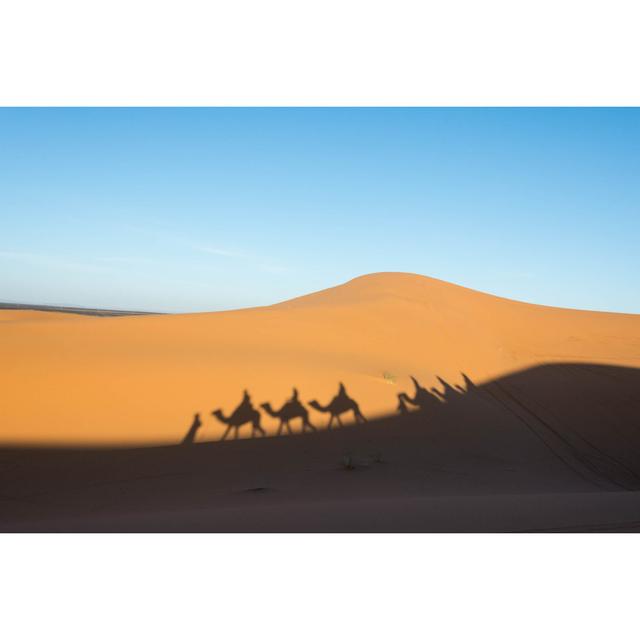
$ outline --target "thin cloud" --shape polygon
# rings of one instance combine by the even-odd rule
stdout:
[[[250,257],[245,253],[240,251],[234,250],[217,248],[213,247],[206,247],[201,246],[195,248],[202,252],[214,255],[225,257],[241,259],[247,259]]]
[[[261,256],[255,256],[245,252],[234,249],[228,249],[204,246],[194,247],[202,252],[213,255],[234,259],[240,259],[246,261],[259,270],[269,273],[280,274],[286,272],[286,268],[280,265],[263,262]]]
[[[0,257],[9,259],[26,260],[37,260],[43,257],[37,254],[20,252],[8,251],[0,250]]]
[[[118,264],[150,264],[153,262],[151,259],[139,257],[127,257],[109,256],[107,257],[101,257],[97,258],[98,261],[103,262]]]
[[[44,254],[0,250],[0,258],[6,259],[43,267],[50,268],[84,272],[89,271],[100,273],[109,273],[111,270],[105,267],[98,266],[90,263],[70,261],[66,259]]]
[[[269,273],[276,274],[280,274],[285,273],[289,270],[286,267],[278,265],[265,264],[261,264],[256,266],[262,271]]]
[[[194,251],[210,255],[233,260],[241,260],[260,271],[275,274],[281,274],[290,271],[287,267],[269,262],[269,257],[256,255],[241,249],[233,247],[222,247],[196,243],[183,233],[173,233],[159,225],[144,227],[134,224],[126,223],[122,226],[130,231],[143,235],[176,247],[189,248]]]

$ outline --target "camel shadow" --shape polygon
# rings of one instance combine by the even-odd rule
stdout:
[[[343,383],[341,382],[339,387],[339,391],[329,403],[323,406],[316,400],[311,400],[308,404],[315,409],[323,413],[330,413],[330,418],[327,427],[330,430],[335,419],[339,426],[344,426],[340,416],[345,413],[352,411],[356,424],[368,422],[361,412],[358,404],[354,399],[349,396]]]
[[[409,407],[415,407],[419,411],[426,411],[440,407],[444,404],[453,402],[463,396],[476,390],[477,388],[473,382],[466,374],[462,373],[463,380],[465,384],[465,388],[460,385],[452,386],[445,380],[439,376],[436,376],[439,382],[442,386],[442,390],[433,387],[429,390],[422,386],[414,376],[410,376],[414,386],[414,393],[413,398],[404,392],[398,394],[398,404],[397,409],[399,413],[405,415],[410,413]]]
[[[289,434],[294,435],[290,425],[290,421],[297,418],[301,418],[301,424],[303,433],[307,430],[314,431],[316,430],[309,420],[308,410],[303,406],[298,397],[298,390],[293,387],[293,394],[291,398],[285,402],[279,410],[274,410],[269,402],[262,403],[260,406],[272,417],[280,420],[277,432],[277,436],[281,435],[283,429],[286,428]]]
[[[409,413],[409,406],[417,407],[421,411],[441,405],[441,401],[436,393],[433,393],[422,386],[420,384],[415,377],[411,376],[411,379],[414,385],[414,394],[413,398],[403,392],[398,394],[398,409],[401,414],[405,414]]]
[[[267,435],[260,423],[260,414],[258,410],[253,407],[249,393],[245,390],[242,400],[230,416],[226,417],[221,409],[212,410],[212,415],[228,427],[220,440],[224,440],[233,428],[235,431],[235,439],[238,439],[240,428],[246,424],[251,424],[252,430],[252,437],[259,433],[263,437]]]

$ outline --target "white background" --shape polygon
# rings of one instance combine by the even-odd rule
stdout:
[[[2,536],[0,593],[2,637],[13,640],[51,638],[86,640],[216,638],[293,638],[311,640],[378,638],[496,639],[523,640],[637,638],[637,578],[640,567],[637,535],[462,535],[53,535]]]
[[[97,0],[4,0],[0,5],[0,103],[16,105],[121,104],[398,105],[567,105],[638,104],[640,89],[638,78],[638,12],[635,0],[525,0],[378,1],[374,0],[235,0],[229,1]]]
[[[636,105],[640,104],[638,16],[633,2],[499,1],[395,2],[236,0],[232,2],[46,1],[24,0],[0,4],[0,105]],[[265,536],[239,535],[22,536],[0,535],[0,632],[4,638],[162,639],[203,638],[323,638],[550,639],[625,638],[637,635],[639,537],[632,535],[339,535]]]

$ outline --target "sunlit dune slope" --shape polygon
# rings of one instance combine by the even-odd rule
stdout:
[[[247,388],[256,407],[267,400],[278,409],[296,386],[303,402],[315,399],[327,404],[342,382],[368,418],[396,411],[398,392],[413,390],[409,375],[415,375],[426,388],[439,385],[436,375],[453,384],[461,384],[463,372],[478,384],[525,367],[558,361],[640,366],[640,315],[578,311],[532,305],[503,299],[419,275],[383,273],[359,277],[345,284],[276,305],[230,312],[126,317],[92,317],[40,312],[0,311],[0,439],[5,443],[126,443],[177,442],[184,436],[196,411],[204,422],[197,439],[218,439],[226,427],[210,415],[217,407],[230,414]],[[326,425],[327,415],[309,410],[315,425]],[[278,422],[262,413],[262,423],[272,433]]]
[[[54,320],[75,320],[82,319],[83,316],[74,314],[58,312],[46,312],[35,310],[10,310],[0,309],[0,324],[11,323],[40,322],[44,322]]]

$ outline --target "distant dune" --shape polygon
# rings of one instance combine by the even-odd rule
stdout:
[[[267,401],[278,409],[296,386],[303,404],[314,398],[324,404],[334,396],[341,381],[369,419],[396,412],[398,392],[412,392],[411,374],[425,387],[443,388],[437,375],[452,385],[463,384],[463,373],[477,384],[537,365],[558,362],[594,363],[637,367],[640,363],[640,316],[570,310],[514,302],[422,276],[402,273],[380,273],[357,278],[342,285],[271,306],[236,311],[177,315],[98,317],[28,311],[0,311],[0,351],[4,365],[0,370],[2,430],[1,439],[5,444],[101,444],[118,445],[176,443],[183,438],[195,412],[199,412],[203,423],[197,440],[216,440],[226,428],[209,414],[218,407],[228,414],[239,403],[246,388],[256,407]],[[262,412],[262,425],[271,434],[279,422]],[[310,409],[311,421],[323,425],[329,417]],[[248,425],[239,433],[249,435]]]
[[[559,309],[511,301],[418,275],[385,272],[356,278],[346,284],[268,307],[218,313],[109,317],[13,310],[0,311],[0,413],[2,421],[0,456],[0,531],[640,531],[640,316]],[[241,410],[269,436],[276,435],[281,421],[270,415],[294,395],[293,387],[310,422],[303,433],[300,416],[290,422],[294,435],[252,438],[249,423],[240,428],[241,439],[216,442],[229,430],[211,411],[227,419],[246,394]],[[342,415],[346,426],[326,430],[331,414],[316,408],[356,406],[362,415],[361,424],[352,424],[353,411]]]
[[[133,311],[102,309],[68,306],[44,305],[37,305],[17,303],[10,303],[0,302],[0,312],[6,310],[31,311],[43,311],[57,313],[64,313],[95,316],[114,316],[137,315],[149,315],[150,312]]]

